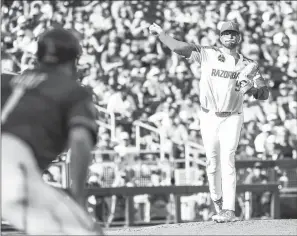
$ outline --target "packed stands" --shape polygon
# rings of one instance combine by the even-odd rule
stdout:
[[[223,20],[236,20],[240,25],[243,40],[240,49],[245,56],[258,62],[262,74],[271,90],[271,95],[268,101],[258,101],[246,96],[244,104],[244,113],[245,119],[237,155],[238,160],[249,159],[266,160],[297,159],[297,35],[297,3],[293,1],[113,1],[53,1],[2,1],[1,10],[2,14],[1,39],[2,68],[17,72],[35,67],[36,39],[46,28],[60,26],[67,28],[75,28],[78,35],[82,40],[83,52],[80,62],[80,78],[83,85],[88,87],[94,92],[94,102],[98,105],[99,139],[94,156],[94,162],[90,168],[89,185],[103,187],[114,186],[116,178],[122,179],[121,184],[127,186],[144,186],[182,184],[190,178],[195,185],[205,185],[207,181],[203,165],[204,157],[200,132],[199,115],[200,111],[199,92],[200,69],[166,48],[153,36],[149,36],[148,27],[153,22],[160,24],[168,33],[181,40],[203,45],[219,45],[218,30]],[[297,186],[295,169],[274,168],[277,174],[276,180],[293,187]],[[204,204],[191,219],[208,220],[211,214],[209,196],[201,195],[199,198]],[[238,181],[249,181],[255,169],[238,170]],[[187,143],[195,143],[199,147],[191,146],[191,152],[185,151]],[[261,169],[263,178],[270,175],[269,169]],[[150,128],[137,128],[138,121]],[[185,171],[185,167],[195,169],[194,173]],[[140,155],[138,150],[144,150]]]

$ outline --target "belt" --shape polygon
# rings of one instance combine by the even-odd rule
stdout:
[[[215,115],[219,117],[226,117],[230,116],[234,114],[241,114],[241,112],[214,112]],[[208,113],[211,111],[203,107],[201,107],[202,111],[206,112],[204,113]]]

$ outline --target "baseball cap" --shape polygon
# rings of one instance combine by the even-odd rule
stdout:
[[[229,30],[230,31],[236,31],[237,33],[241,32],[239,30],[239,25],[236,23],[232,21],[228,21],[224,23],[223,23],[221,28],[220,30],[220,34],[222,34],[224,32]]]

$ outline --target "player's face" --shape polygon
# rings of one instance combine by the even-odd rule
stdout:
[[[239,44],[240,38],[240,34],[235,31],[228,31],[230,30],[223,32],[220,37],[221,42],[223,46],[229,49],[233,49]]]

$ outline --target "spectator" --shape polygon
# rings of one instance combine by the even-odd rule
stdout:
[[[119,136],[118,145],[115,146],[114,149],[118,154],[119,155],[117,159],[114,161],[117,163],[119,171],[120,170],[127,170],[131,168],[132,168],[135,163],[136,159],[136,154],[138,150],[133,146],[132,147],[131,142],[129,134],[127,132],[123,131],[124,132],[121,132]]]
[[[290,101],[288,104],[288,113],[287,111],[286,116],[285,127],[286,125],[286,120],[288,124],[288,128],[292,122],[291,121],[295,120],[296,122],[297,116],[297,101]],[[290,129],[290,128],[287,130],[291,130],[294,134],[294,130],[296,134],[296,128],[295,130],[293,126],[291,127],[294,129]]]
[[[98,143],[97,144],[97,148],[101,150],[114,150],[114,145],[111,140],[110,134],[106,131],[100,135],[100,138]],[[113,160],[110,154],[102,154],[102,161],[109,161]]]
[[[178,159],[184,156],[183,154],[184,152],[184,145],[188,140],[188,132],[184,122],[183,123],[179,117],[176,117],[173,122],[173,126],[172,129],[168,130],[169,131],[168,136],[169,140],[172,140],[173,144],[173,157],[176,159]]]
[[[242,132],[241,133],[240,143],[245,145],[246,147],[246,152],[248,156],[254,156],[255,154],[255,148],[254,141],[256,137],[259,133],[259,129],[256,121],[252,121],[244,123],[244,128]]]
[[[269,159],[276,160],[278,158],[279,154],[279,150],[277,150],[276,145],[276,136],[274,134],[270,134],[267,138],[264,144],[265,150],[263,154],[263,159]]]
[[[250,217],[254,217],[269,216],[270,194],[271,193],[252,193],[252,203],[251,201],[252,207],[252,216]],[[267,183],[268,179],[267,175],[263,173],[262,165],[260,162],[256,162],[253,169],[250,173],[246,178],[244,182],[246,183],[244,184],[263,184]]]
[[[263,157],[263,153],[265,152],[265,144],[267,139],[271,133],[272,129],[271,125],[270,124],[266,124],[262,126],[262,132],[255,137],[254,142],[255,150],[257,154],[258,157],[261,158]]]
[[[133,120],[133,115],[136,109],[136,105],[134,100],[132,96],[128,94],[128,93],[124,88],[120,88],[115,94],[111,95],[108,101],[107,108],[108,111],[116,114],[117,120],[119,120],[121,124],[125,124],[129,123],[131,124]]]
[[[248,184],[257,184],[265,182],[267,180],[267,176],[263,174],[263,170],[262,165],[260,162],[256,162],[253,169],[247,177],[246,176],[245,183]]]
[[[108,45],[107,51],[102,52],[101,63],[103,70],[107,72],[113,69],[123,66],[123,62],[121,57],[119,53],[119,46],[116,42],[112,41],[110,41]]]
[[[288,109],[289,107],[289,113],[287,114],[287,118],[284,123],[284,127],[288,130],[289,134],[289,137],[287,138],[291,139],[291,145],[293,148],[293,158],[296,159],[297,159],[297,148],[296,150],[297,142],[297,102],[295,101],[291,101],[289,104]]]
[[[288,158],[292,158],[293,154],[293,150],[295,146],[294,145],[294,141],[292,137],[292,136],[289,135],[289,131],[284,127],[280,127],[277,131],[277,135],[276,133],[277,140],[275,141],[276,145],[276,151],[277,149],[279,154],[277,158],[280,159]],[[295,143],[296,145],[296,142]]]
[[[268,119],[269,119],[268,116],[273,117],[273,120],[278,119],[279,115],[278,108],[278,106],[274,97],[271,95],[268,99],[262,102],[262,104],[261,104],[265,115],[267,118]]]
[[[149,36],[147,27],[152,20],[159,20],[165,30],[184,41],[195,44],[220,46],[216,32],[224,20],[232,19],[238,22],[243,33],[241,51],[247,58],[258,60],[262,76],[267,79],[272,92],[270,99],[263,102],[256,101],[250,97],[246,97],[243,110],[245,118],[237,158],[257,157],[272,159],[291,157],[297,159],[297,147],[296,99],[297,85],[295,79],[297,75],[296,59],[297,51],[296,3],[292,1],[282,1],[277,4],[263,1],[234,2],[226,1],[202,1],[198,2],[180,1],[155,2],[152,9],[149,2],[142,1],[135,3],[131,1],[110,1],[99,4],[95,1],[77,1],[72,6],[70,1],[4,1],[1,7],[1,41],[2,69],[18,72],[35,67],[36,38],[47,28],[59,26],[76,29],[78,37],[83,41],[83,54],[79,62],[81,68],[79,72],[83,84],[91,89],[97,96],[97,104],[116,114],[115,137],[119,139],[117,144],[111,142],[109,131],[100,132],[100,141],[96,147],[100,150],[116,150],[122,155],[117,161],[135,162],[139,159],[136,154],[126,155],[135,143],[136,135],[132,124],[137,119],[154,126],[166,134],[166,140],[163,146],[168,156],[183,157],[183,143],[189,141],[202,144],[199,129],[199,118],[200,106],[199,99],[200,67],[195,64],[189,65],[185,59],[177,57],[174,53],[166,57],[170,53],[153,37]],[[141,130],[141,147],[154,151],[160,150],[160,138],[158,134]],[[94,177],[90,180],[107,181],[101,176],[105,170],[92,166],[100,175],[99,180]],[[100,114],[100,121],[110,124],[110,116]],[[112,156],[98,154],[98,159],[112,160]],[[158,155],[145,155],[147,159],[158,160]],[[142,171],[141,176],[149,176],[148,172]],[[160,14],[160,8],[164,13]]]
[[[256,100],[254,100],[251,97],[244,101],[243,106],[243,111],[245,119],[244,118],[244,123],[246,123],[250,121],[258,121],[262,123],[263,123],[266,121],[265,114],[263,111],[263,110],[260,103]]]
[[[197,124],[192,123],[191,125],[190,123],[189,130],[189,134],[188,141],[198,144],[203,145],[203,143],[200,130],[200,126],[201,125]]]
[[[167,216],[167,205],[169,201],[169,195],[164,194],[160,194],[158,195],[150,195],[149,194],[148,199],[150,203],[150,219],[153,220],[161,220],[161,219],[165,220]],[[154,186],[160,186],[161,182],[161,173],[157,171],[153,171],[151,175],[151,185]]]
[[[124,196],[119,196],[113,195],[111,200],[110,213],[109,217],[108,218],[106,226],[109,227],[113,221],[118,220],[116,221],[123,220],[127,220],[125,212],[126,212],[126,197]],[[112,187],[116,187],[133,186],[126,177],[126,173],[122,171],[118,171],[117,173],[116,171],[116,176],[113,184]]]
[[[279,178],[278,181],[281,183],[282,187],[286,187],[284,188],[288,187],[288,184],[289,180],[287,174],[286,170],[285,172],[284,170],[282,174]]]

